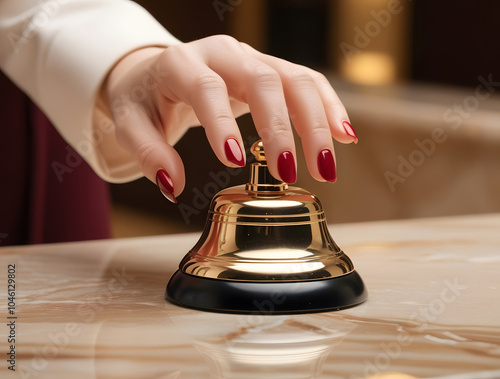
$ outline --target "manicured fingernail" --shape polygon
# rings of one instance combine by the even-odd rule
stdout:
[[[343,127],[346,133],[350,136],[354,138],[354,141],[355,145],[358,141],[358,138],[351,124],[347,121],[343,121],[342,124]]]
[[[336,169],[334,159],[332,154],[329,149],[323,149],[319,154],[317,160],[318,168],[321,175],[326,181],[331,182],[336,182],[337,178]]]
[[[278,158],[278,170],[280,177],[284,182],[292,184],[296,182],[296,171],[295,162],[293,154],[289,151],[284,151]]]
[[[242,167],[245,165],[244,159],[241,147],[240,146],[236,139],[232,138],[230,138],[225,141],[224,148],[226,157],[230,162],[239,166]]]
[[[167,199],[173,203],[177,203],[177,199],[175,198],[174,193],[173,183],[170,177],[167,172],[163,169],[159,169],[157,172],[156,177],[156,183],[162,193]]]

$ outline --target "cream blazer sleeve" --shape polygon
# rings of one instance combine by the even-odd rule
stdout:
[[[105,107],[99,97],[99,89],[110,68],[122,57],[133,50],[147,46],[167,46],[180,43],[145,10],[134,2],[126,0],[0,0],[0,69],[41,108],[67,142],[80,153],[98,175],[109,182],[125,182],[142,176],[133,156],[119,146],[114,135],[114,126]]]

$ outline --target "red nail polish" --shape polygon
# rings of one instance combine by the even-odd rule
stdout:
[[[241,149],[237,140],[233,138],[230,138],[225,141],[224,148],[226,157],[230,162],[239,166],[242,167],[245,165],[243,154]]]
[[[278,158],[278,171],[281,178],[284,182],[292,184],[296,182],[296,172],[295,161],[293,155],[290,151],[284,151]]]
[[[343,127],[346,133],[350,136],[354,138],[354,143],[356,143],[358,142],[358,138],[351,124],[347,121],[343,121],[342,124]]]
[[[173,203],[177,203],[177,199],[175,198],[174,193],[173,183],[170,177],[167,172],[163,169],[159,169],[157,172],[156,177],[156,183],[163,195],[169,200]]]
[[[332,154],[329,149],[323,149],[319,154],[317,160],[318,168],[321,175],[326,181],[331,182],[335,182],[337,179],[336,169],[334,159]]]

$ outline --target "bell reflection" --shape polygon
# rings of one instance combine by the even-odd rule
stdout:
[[[235,325],[235,315],[211,314],[207,321],[207,315],[193,314],[179,319],[178,326],[193,338],[195,347],[205,358],[210,367],[211,378],[218,379],[307,379],[318,378],[322,372],[324,362],[329,353],[357,326],[340,318],[320,314],[285,316],[238,316]],[[200,334],[200,317],[210,325],[210,330],[205,330]]]

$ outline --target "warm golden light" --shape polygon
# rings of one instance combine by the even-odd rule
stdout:
[[[417,377],[403,373],[397,372],[385,372],[377,374],[368,377],[367,379],[418,379]]]
[[[396,69],[394,60],[387,54],[371,52],[363,52],[352,56],[352,58],[349,62],[344,61],[341,69],[344,76],[349,80],[355,83],[366,85],[380,85],[393,83],[396,77]]]
[[[258,260],[262,259],[267,260],[291,260],[304,258],[309,257],[313,257],[314,255],[311,251],[297,249],[275,248],[264,250],[263,249],[255,250],[241,251],[233,254],[242,259],[249,259]]]
[[[302,262],[296,263],[292,262],[282,263],[274,261],[276,262],[267,262],[265,264],[242,262],[228,262],[227,266],[232,268],[233,270],[247,273],[264,274],[279,274],[283,275],[292,274],[302,274],[324,269],[325,265],[321,262]]]
[[[286,200],[254,200],[245,202],[242,203],[250,207],[271,208],[276,208],[280,209],[283,207],[287,207],[300,206],[303,204],[302,203],[298,201]]]

